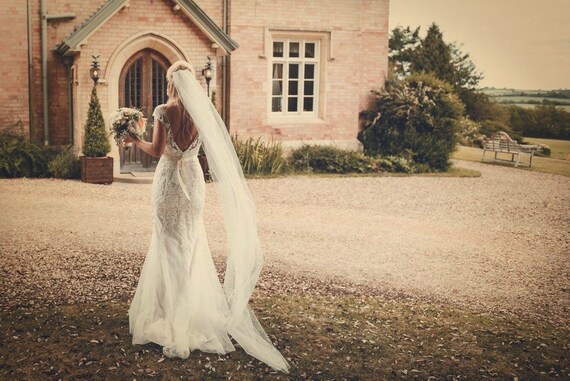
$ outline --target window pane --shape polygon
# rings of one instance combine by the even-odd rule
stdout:
[[[289,95],[298,95],[298,81],[289,81],[288,92],[289,90]]]
[[[304,74],[305,79],[314,79],[315,73],[315,65],[313,64],[305,64],[304,71],[305,76]]]
[[[288,111],[291,112],[296,112],[298,108],[297,106],[298,98],[296,97],[289,97],[288,100]]]
[[[305,81],[304,86],[304,94],[310,96],[314,95],[314,82],[312,81]]]
[[[289,57],[300,57],[300,43],[298,42],[290,42],[289,49]]]
[[[273,64],[273,69],[272,78],[275,79],[282,79],[283,77],[283,64]]]
[[[313,111],[313,97],[305,97],[303,101],[303,111]]]
[[[273,82],[272,91],[272,95],[282,95],[283,93],[283,81],[271,81]]]
[[[306,43],[305,46],[305,57],[308,58],[315,58],[315,43]]]
[[[282,97],[273,97],[272,100],[272,112],[281,112],[282,110]]]
[[[289,67],[289,78],[292,79],[298,79],[299,77],[299,64],[290,64]]]
[[[284,47],[284,43],[282,42],[273,42],[273,57],[283,57]]]

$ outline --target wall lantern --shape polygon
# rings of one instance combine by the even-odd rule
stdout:
[[[205,78],[207,83],[207,94],[209,98],[210,96],[210,85],[209,87],[210,82],[213,77],[213,68],[210,55],[209,57],[208,55],[208,61],[204,69],[202,69],[202,74]]]
[[[99,55],[92,55],[93,59],[90,71],[90,75],[93,81],[94,81],[94,85],[96,85],[100,77],[99,57]]]

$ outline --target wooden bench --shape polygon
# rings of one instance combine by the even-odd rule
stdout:
[[[481,160],[483,162],[485,158],[485,153],[488,151],[494,152],[494,161],[514,163],[515,167],[519,166],[521,154],[528,155],[528,167],[531,166],[533,156],[538,147],[535,145],[522,145],[511,139],[507,133],[501,131],[495,133],[489,138],[484,141],[483,156]],[[498,158],[498,154],[503,154],[510,155],[510,160],[506,159]]]

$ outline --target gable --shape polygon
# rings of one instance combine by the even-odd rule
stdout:
[[[114,15],[124,7],[129,5],[129,0],[108,0],[92,15],[79,26],[61,42],[56,46],[55,51],[64,56],[79,50],[81,45],[98,29],[103,25]],[[217,25],[193,0],[175,0],[175,2],[180,9],[207,37],[228,55],[240,45],[220,28]]]

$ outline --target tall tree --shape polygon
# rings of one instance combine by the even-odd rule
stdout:
[[[413,30],[409,26],[405,28],[399,26],[392,30],[389,41],[391,67],[399,77],[421,72],[431,73],[440,79],[452,85],[454,90],[466,107],[466,114],[476,120],[480,120],[481,116],[487,113],[484,109],[492,106],[492,102],[487,97],[476,92],[476,87],[483,77],[472,62],[468,53],[462,52],[461,46],[455,43],[446,43],[443,38],[443,34],[434,22],[428,29],[426,35],[423,39],[419,37],[419,27]]]

